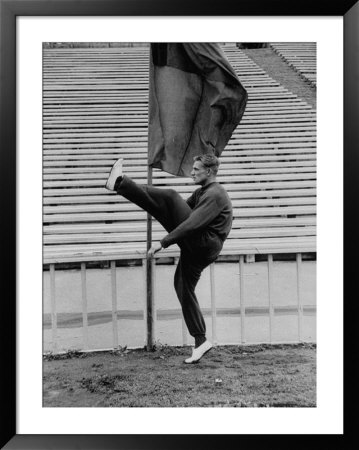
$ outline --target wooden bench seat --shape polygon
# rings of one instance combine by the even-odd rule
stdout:
[[[44,223],[52,223],[67,222],[71,223],[80,222],[94,222],[125,221],[146,220],[146,214],[142,211],[132,211],[125,214],[120,212],[86,213],[63,214],[59,213],[50,215],[44,215],[43,218]],[[278,207],[272,206],[268,208],[242,208],[238,209],[234,208],[233,213],[233,217],[251,217],[268,216],[272,217],[279,216],[316,215],[316,209],[315,205],[306,205],[304,206],[284,206]]]
[[[70,204],[79,205],[83,204],[106,203],[111,203],[118,204],[127,202],[127,200],[122,197],[105,193],[102,195],[85,195],[87,196],[79,195],[71,195],[61,196],[54,198],[51,196],[44,197],[43,202],[44,205],[49,205],[53,204],[57,205]],[[232,192],[228,190],[227,191],[232,199],[237,198],[252,199],[256,198],[279,197],[287,197],[295,199],[296,197],[303,196],[308,196],[315,197],[316,193],[316,188],[311,189],[308,188],[299,190],[291,189],[293,190],[251,191]],[[183,197],[185,198],[191,194],[184,191],[184,187],[180,187],[183,189],[175,191],[183,193]],[[239,189],[237,185],[235,189]]]
[[[43,156],[43,166],[48,172],[60,170],[65,170],[65,168],[70,168],[74,170],[81,168],[90,170],[97,169],[102,171],[104,167],[108,171],[118,156],[117,154],[105,155],[95,155],[92,157],[88,155],[79,155],[72,158],[67,155],[51,156]],[[304,154],[294,154],[285,156],[285,161],[283,161],[283,156],[279,155],[259,156],[240,156],[242,167],[245,167],[249,164],[258,164],[259,168],[263,164],[287,164],[291,162],[303,164],[310,162],[315,161],[316,157],[315,153],[308,153]],[[143,158],[134,159],[132,154],[125,158],[126,169],[126,173],[130,174],[131,172],[140,167],[144,170],[146,166]],[[235,166],[235,162],[239,160],[239,157],[232,156],[225,159],[221,158],[221,169],[231,166]]]
[[[87,223],[44,225],[44,235],[58,234],[74,234],[93,233],[97,234],[101,232],[105,234],[119,232],[142,232],[146,231],[146,223],[138,221],[136,222],[121,222],[101,224],[93,223]],[[315,226],[317,217],[308,215],[307,216],[272,218],[252,218],[248,219],[242,218],[236,218],[233,222],[232,230],[238,228],[243,229],[252,228],[263,229],[268,227],[273,228],[298,227]],[[153,220],[153,231],[159,231],[164,229],[157,221]]]
[[[137,148],[125,149],[120,153],[112,148],[102,148],[100,153],[95,149],[80,149],[76,150],[72,149],[59,149],[45,150],[43,151],[44,159],[55,159],[68,158],[69,161],[78,159],[89,158],[99,158],[111,156],[115,161],[119,156],[123,156],[126,159],[125,164],[126,164],[127,159],[140,159],[145,165],[147,160],[147,147],[138,148],[138,146]],[[316,152],[315,146],[311,148],[300,146],[302,147],[292,147],[284,149],[276,148],[255,149],[247,147],[239,150],[238,148],[233,148],[229,154],[233,157],[238,158],[252,156],[259,156],[284,155],[293,156],[311,153],[312,154]],[[225,160],[228,156],[221,156],[221,160]]]
[[[224,175],[233,173],[233,170],[238,170],[238,173],[244,173],[249,172],[254,174],[257,173],[269,173],[273,171],[277,172],[277,169],[287,168],[305,172],[305,168],[310,168],[312,172],[315,165],[312,160],[306,161],[300,160],[302,161],[268,162],[260,162],[242,163],[239,170],[237,164],[228,165],[229,167],[222,165],[221,172]],[[74,164],[74,165],[68,168],[68,163],[59,167],[48,167],[44,166],[44,179],[67,179],[69,177],[81,178],[99,173],[107,175],[112,164],[112,161],[102,167],[101,164],[97,165],[94,164],[89,167]],[[140,172],[125,171],[130,176],[132,174],[143,173],[142,167],[138,167],[138,171],[141,170]],[[164,175],[158,173],[157,177],[163,177]]]
[[[226,191],[237,191],[245,196],[257,195],[258,191],[262,195],[266,194],[271,195],[271,191],[277,189],[285,192],[286,189],[290,189],[294,196],[299,195],[305,188],[312,189],[316,187],[316,180],[301,180],[297,181],[275,181],[260,183],[241,183],[239,191],[237,183],[226,183]],[[93,195],[110,196],[116,201],[126,201],[114,193],[109,192],[102,187],[86,188],[70,188],[55,189],[57,188],[44,190],[44,203],[56,203],[58,199],[64,199],[68,196],[80,195],[86,197],[90,200]],[[171,186],[180,193],[191,192],[196,187],[188,185]]]
[[[146,250],[144,245],[136,243],[100,243],[102,244],[54,246],[45,246],[44,251],[44,263],[47,264],[65,262],[99,261],[145,258]],[[250,254],[285,253],[305,253],[315,251],[316,245],[316,241],[314,237],[289,237],[275,238],[227,240],[222,251],[221,255]],[[179,253],[179,248],[175,245],[164,250],[155,257],[178,257]]]
[[[60,234],[44,235],[44,244],[48,245],[52,244],[87,243],[126,242],[142,242],[144,248],[146,241],[146,231],[134,232],[122,232],[106,234],[102,232],[97,234],[93,233],[89,234]],[[315,236],[315,226],[311,227],[305,226],[307,227],[298,227],[272,228],[268,229],[264,228],[256,229],[235,229],[231,231],[230,236],[231,241],[234,239],[244,239],[253,238],[260,239],[270,237],[286,237],[309,236]],[[154,231],[152,237],[154,241],[158,241],[163,238],[166,234],[164,231]]]
[[[230,176],[235,169],[238,175],[251,175],[271,173],[298,173],[315,172],[315,164],[311,164],[307,165],[302,162],[300,163],[295,162],[293,163],[284,163],[276,165],[270,167],[266,164],[258,165],[258,167],[253,167],[253,164],[249,164],[245,167],[221,168],[221,176]],[[95,169],[90,167],[88,171],[80,169],[56,170],[50,172],[50,169],[44,169],[43,180],[68,180],[73,179],[77,180],[86,179],[102,179],[106,181],[109,170],[105,170],[102,168]],[[135,172],[127,172],[134,178],[139,178],[146,177],[146,173],[139,170]],[[160,172],[156,174],[156,179],[172,178],[170,174]]]
[[[104,203],[84,204],[45,206],[43,208],[43,217],[51,219],[51,214],[65,214],[90,213],[95,214],[105,212],[111,212],[120,213],[130,211],[136,211],[140,208],[136,205],[129,202],[115,203]],[[316,197],[308,196],[306,197],[293,197],[254,199],[232,199],[233,208],[247,208],[268,207],[302,205],[311,205],[316,204]]]
[[[234,182],[250,182],[269,181],[267,182],[282,180],[311,180],[315,179],[315,170],[311,173],[287,173],[264,175],[234,175],[230,177],[218,176],[218,182],[225,183],[229,181]],[[92,180],[87,179],[83,180],[70,180],[66,181],[62,180],[54,181],[44,181],[43,186],[45,189],[51,187],[95,187],[103,187],[104,183],[104,179],[102,176],[101,178]],[[157,186],[165,184],[169,186],[180,184],[180,181],[176,179],[166,178],[165,181],[155,178],[152,185]],[[146,178],[134,178],[135,181],[144,184],[146,183]],[[187,179],[183,179],[183,184],[190,184],[191,182]]]

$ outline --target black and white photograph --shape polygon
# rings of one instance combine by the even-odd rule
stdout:
[[[9,206],[3,218],[5,255],[13,254],[15,261],[3,258],[3,278],[14,291],[4,295],[4,385],[2,403],[6,418],[1,445],[16,435],[9,449],[24,441],[34,448],[125,448],[225,448],[281,436],[287,445],[292,438],[320,435],[344,435],[344,280],[349,278],[343,267],[344,223],[344,174],[346,210],[355,211],[352,183],[356,176],[351,151],[357,147],[357,49],[353,44],[358,16],[349,11],[351,0],[335,5],[299,5],[256,3],[231,8],[220,5],[165,4],[158,0],[115,1],[38,1],[0,0],[1,94],[1,143],[3,192]]]
[[[42,138],[43,188],[43,407],[178,407],[237,408],[316,407],[316,217],[317,53],[316,42],[295,42],[135,43],[113,42],[43,42]]]

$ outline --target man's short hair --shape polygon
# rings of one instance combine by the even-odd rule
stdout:
[[[194,161],[199,161],[202,163],[204,167],[209,168],[210,168],[215,175],[217,174],[220,163],[219,159],[213,154],[201,154],[203,155],[198,155],[194,157]]]

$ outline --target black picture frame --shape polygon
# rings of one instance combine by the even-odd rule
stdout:
[[[227,1],[162,0],[0,0],[1,99],[0,104],[0,158],[2,204],[1,275],[3,281],[2,300],[3,322],[1,328],[2,357],[1,362],[1,407],[2,411],[1,436],[1,448],[16,449],[80,448],[89,449],[101,448],[138,449],[228,448],[241,445],[268,445],[268,440],[280,438],[275,447],[288,446],[288,440],[312,448],[322,436],[290,435],[213,435],[209,436],[191,435],[88,435],[19,435],[16,431],[16,266],[17,245],[16,240],[16,79],[16,18],[22,16],[316,16],[342,16],[344,20],[344,121],[345,237],[344,285],[347,293],[352,292],[350,284],[355,280],[355,264],[349,264],[349,254],[355,253],[358,225],[355,215],[357,199],[353,194],[359,166],[357,149],[359,124],[359,58],[359,6],[357,0],[344,0],[340,2],[312,1],[291,2],[280,0],[239,0],[235,3]],[[345,361],[346,387],[354,379],[355,371],[352,365],[353,355],[350,349],[350,341],[354,341],[355,295],[345,305],[345,326],[346,334]],[[343,435],[329,435],[334,448],[349,448],[350,436],[354,428],[356,414],[346,416]],[[349,386],[344,397],[345,408],[350,408]]]

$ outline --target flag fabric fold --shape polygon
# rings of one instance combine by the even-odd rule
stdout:
[[[219,157],[243,116],[248,96],[232,67],[218,44],[206,43],[163,43],[159,44],[151,44],[149,98],[148,165],[178,176],[189,176],[193,165],[193,157],[200,154],[213,153]]]

